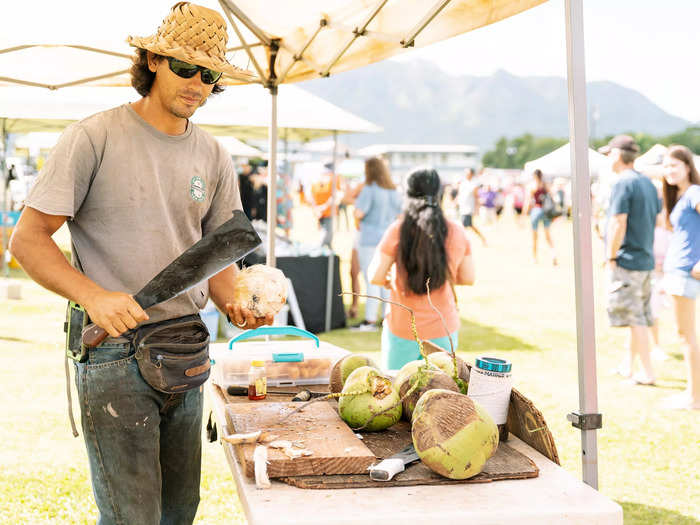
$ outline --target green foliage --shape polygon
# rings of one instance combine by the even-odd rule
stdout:
[[[499,168],[522,169],[525,163],[540,157],[554,150],[567,142],[567,138],[536,137],[530,134],[525,134],[509,140],[505,137],[500,138],[492,150],[487,151],[482,158],[483,165],[487,167]],[[644,133],[627,133],[636,139],[643,153],[658,143],[665,145],[676,144],[685,145],[697,155],[700,154],[700,127],[694,126],[673,134],[665,136],[656,136]],[[608,143],[612,135],[602,138],[591,140],[591,147],[596,149]]]
[[[547,137],[536,137],[530,134],[525,134],[510,140],[503,137],[496,143],[495,149],[485,153],[482,159],[482,164],[486,167],[520,169],[527,162],[542,156],[556,149],[566,143],[566,139],[553,138]]]

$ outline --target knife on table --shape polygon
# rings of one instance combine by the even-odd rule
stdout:
[[[242,211],[234,209],[233,217],[214,230],[203,237],[179,256],[150,281],[134,296],[134,300],[145,310],[150,307],[168,300],[206,280],[250,253],[262,242],[255,229]],[[104,329],[92,323],[86,326],[82,333],[83,344],[88,347],[98,346],[109,335]]]
[[[371,480],[378,481],[389,481],[397,474],[405,470],[405,466],[419,460],[419,457],[415,450],[413,443],[401,451],[375,465],[369,467],[369,475]]]

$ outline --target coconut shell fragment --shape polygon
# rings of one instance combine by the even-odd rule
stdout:
[[[474,476],[481,472],[486,462],[496,451],[499,440],[497,427],[485,409],[466,395],[446,390],[435,389],[427,392],[421,396],[415,408],[412,423],[412,440],[417,453],[423,463],[436,473],[451,479],[466,479]]]
[[[372,359],[364,355],[352,354],[344,357],[337,361],[332,368],[330,374],[330,382],[329,389],[331,393],[337,393],[341,392],[348,377],[354,370],[362,366],[369,366],[374,368],[378,368]]]

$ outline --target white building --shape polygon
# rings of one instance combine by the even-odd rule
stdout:
[[[430,166],[436,169],[445,183],[449,183],[462,174],[466,168],[478,168],[480,164],[479,159],[479,147],[471,145],[434,145],[412,144],[377,144],[360,149],[356,152],[363,157],[379,156],[385,159],[389,164],[393,177],[399,180],[403,180],[404,176],[412,169],[419,166]]]

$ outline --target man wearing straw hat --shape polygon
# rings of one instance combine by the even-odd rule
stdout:
[[[202,419],[202,388],[170,395],[154,389],[139,375],[132,342],[121,335],[143,322],[152,323],[196,315],[209,297],[237,323],[251,328],[272,323],[272,317],[255,318],[250,311],[232,302],[235,265],[171,300],[155,306],[146,314],[131,296],[189,246],[230,218],[232,209],[241,209],[231,158],[215,140],[188,120],[209,95],[223,90],[218,84],[223,74],[243,80],[249,75],[228,63],[225,57],[227,38],[225,20],[215,11],[182,1],[174,6],[154,36],[127,39],[137,50],[131,73],[133,86],[144,98],[95,115],[66,128],[26,201],[26,207],[13,236],[11,249],[28,274],[41,285],[83,306],[92,320],[112,336],[97,348],[89,350],[86,362],[76,363],[76,375],[85,441],[100,524],[180,524],[193,522],[199,501]],[[74,267],[70,265],[50,237],[66,220],[72,236]]]

